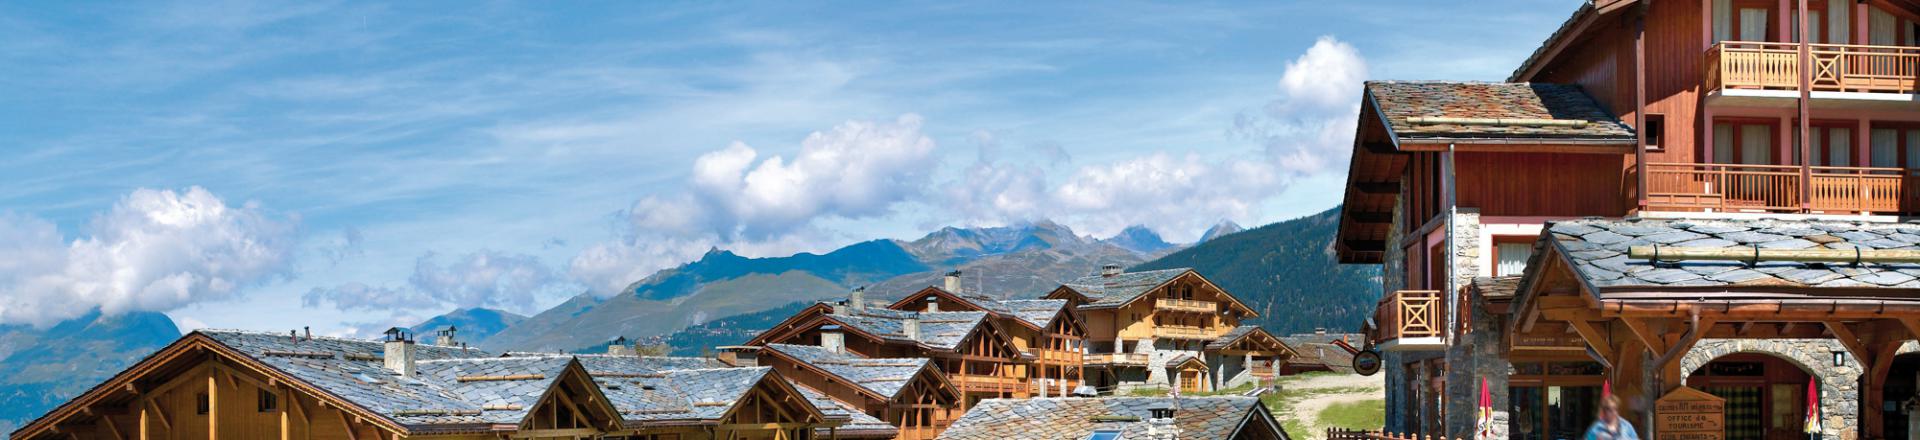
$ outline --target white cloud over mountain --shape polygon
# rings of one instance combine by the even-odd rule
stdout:
[[[460,256],[442,265],[437,255],[429,253],[416,259],[414,270],[405,286],[373,286],[358,282],[349,282],[330,287],[315,287],[301,297],[304,306],[311,307],[331,303],[341,310],[364,310],[368,311],[482,307],[499,308],[528,313],[535,311],[545,297],[570,295],[578,286],[536,257],[531,255],[484,250]]]
[[[285,275],[289,269],[297,219],[277,217],[252,203],[232,207],[204,188],[194,187],[182,191],[138,189],[119,200],[110,210],[91,219],[78,239],[66,240],[52,223],[32,217],[0,214],[0,278],[0,322],[46,325],[87,313],[96,308],[110,315],[134,311],[169,311],[195,302],[234,298],[244,289]]]

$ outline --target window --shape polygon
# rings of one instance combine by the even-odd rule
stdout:
[[[1660,150],[1664,139],[1664,114],[1647,114],[1645,117],[1645,126],[1643,132],[1645,137],[1646,147],[1649,150]]]
[[[1742,124],[1716,123],[1714,126],[1712,159],[1710,163],[1731,164],[1755,164],[1759,165],[1772,164],[1773,126],[1765,124]]]
[[[1121,436],[1122,432],[1118,430],[1097,430],[1087,437],[1087,440],[1121,440]]]
[[[278,410],[278,395],[267,390],[258,390],[257,401],[257,412],[273,412]]]
[[[1522,237],[1495,238],[1494,256],[1496,260],[1492,276],[1499,276],[1518,275],[1522,274],[1533,252],[1533,243]]]
[[[209,395],[205,393],[198,393],[196,396],[196,415],[207,415],[210,411],[210,404]]]

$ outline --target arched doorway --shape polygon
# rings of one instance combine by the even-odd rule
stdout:
[[[1837,341],[1830,339],[1711,339],[1701,341],[1682,358],[1681,367],[1687,385],[1728,399],[1726,422],[1729,427],[1727,440],[1765,438],[1804,439],[1805,402],[1809,378],[1818,380],[1821,406],[1824,410],[1823,438],[1842,438],[1843,433],[1859,433],[1859,382],[1864,368]]]

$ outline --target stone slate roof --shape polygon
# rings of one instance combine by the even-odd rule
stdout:
[[[500,356],[474,349],[415,344],[417,375],[408,379],[386,369],[379,356],[385,351],[383,342],[335,338],[294,338],[283,334],[203,329],[205,335],[252,358],[360,406],[385,415],[404,425],[427,429],[455,425],[518,424],[570,366],[576,363],[590,376],[630,426],[653,421],[716,420],[758,382],[770,376],[771,367],[734,368],[706,358],[518,353]],[[534,377],[522,380],[458,381],[461,376],[518,376]]]
[[[895,397],[904,387],[906,383],[926,368],[929,362],[927,358],[867,358],[852,354],[832,351],[816,346],[784,344],[768,344],[766,348],[821,369],[882,396]]]
[[[728,367],[724,368],[668,370],[636,376],[601,375],[593,378],[616,408],[620,410],[624,422],[631,427],[649,422],[718,420],[753,387],[769,377],[772,371],[771,367]]]
[[[1193,270],[1189,268],[1174,268],[1170,269],[1136,272],[1128,272],[1110,276],[1098,275],[1084,277],[1064,283],[1069,287],[1089,297],[1091,302],[1082,306],[1084,308],[1113,308],[1125,304],[1157,287]]]
[[[1488,277],[1477,277],[1472,280],[1472,287],[1484,297],[1490,299],[1510,299],[1515,296],[1522,276],[1516,275]]]
[[[837,401],[818,391],[796,384],[795,388],[830,420],[845,420],[847,421],[830,432],[842,436],[879,437],[892,438],[898,433],[897,428],[852,406]],[[828,438],[829,429],[819,427],[816,431],[820,438]]]
[[[998,313],[1014,317],[1036,327],[1046,329],[1067,305],[1069,301],[1062,299],[1027,299],[1023,300],[988,300],[979,302]]]
[[[1604,109],[1578,86],[1569,84],[1464,82],[1460,81],[1368,81],[1366,87],[1378,111],[1396,136],[1402,139],[1427,138],[1518,138],[1551,140],[1634,141],[1634,131]],[[1581,126],[1421,124],[1410,122],[1409,117],[1440,117],[1451,118],[1579,120],[1588,122]]]
[[[972,311],[952,312],[918,312],[902,311],[880,308],[866,308],[857,312],[833,313],[831,317],[859,330],[893,340],[910,340],[905,333],[903,323],[910,318],[919,318],[919,337],[916,341],[935,349],[954,350],[962,339],[985,320],[987,312]]]
[[[1545,235],[1548,245],[1557,247],[1587,284],[1595,288],[1693,286],[1758,287],[1819,287],[1920,288],[1920,264],[1827,264],[1764,260],[1751,267],[1742,261],[1682,261],[1657,265],[1644,259],[1631,259],[1626,255],[1630,246],[1641,245],[1750,249],[1920,249],[1920,225],[1907,224],[1769,220],[1619,220],[1587,219],[1552,223]]]
[[[1084,439],[1097,430],[1118,430],[1123,438],[1149,438],[1151,409],[1177,407],[1171,425],[1179,429],[1178,439],[1228,439],[1253,412],[1268,411],[1256,398],[1235,396],[1174,398],[1162,397],[1044,398],[982,400],[940,435],[939,439],[968,440]],[[1265,429],[1265,422],[1249,423],[1249,429]]]

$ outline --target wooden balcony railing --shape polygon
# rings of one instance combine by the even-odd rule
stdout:
[[[1911,211],[1920,205],[1920,180],[1910,171],[1898,168],[1840,167],[1809,167],[1810,197],[1806,210],[1802,208],[1801,167],[1784,165],[1694,164],[1648,163],[1646,183],[1649,210],[1798,213],[1807,212],[1829,214],[1885,214]]]
[[[1378,304],[1375,314],[1375,320],[1379,326],[1375,343],[1381,343],[1406,338],[1439,337],[1444,324],[1441,320],[1444,316],[1440,292],[1436,291],[1425,291],[1403,290],[1385,296]]]
[[[1090,353],[1085,356],[1085,364],[1145,365],[1149,362],[1149,356],[1144,353]]]
[[[1208,328],[1189,326],[1166,325],[1162,324],[1155,327],[1152,334],[1157,338],[1184,339],[1212,339],[1216,337]]]
[[[961,374],[951,374],[948,379],[963,392],[985,392],[1006,393],[1021,392],[1029,388],[1024,378],[983,375]]]
[[[1209,301],[1189,300],[1162,298],[1158,298],[1155,302],[1155,308],[1161,310],[1204,313],[1213,313],[1218,311],[1218,303]]]
[[[1058,350],[1040,349],[1036,348],[1029,351],[1035,356],[1037,362],[1051,364],[1061,364],[1076,365],[1083,362],[1083,355],[1079,352],[1063,350]]]
[[[1911,94],[1916,92],[1916,78],[1920,76],[1920,48],[1911,47],[1830,44],[1812,44],[1809,48],[1811,63],[1811,91],[1893,93]],[[1738,89],[1798,90],[1801,69],[1797,43],[1726,41],[1715,45],[1706,55],[1705,80],[1708,90]]]

